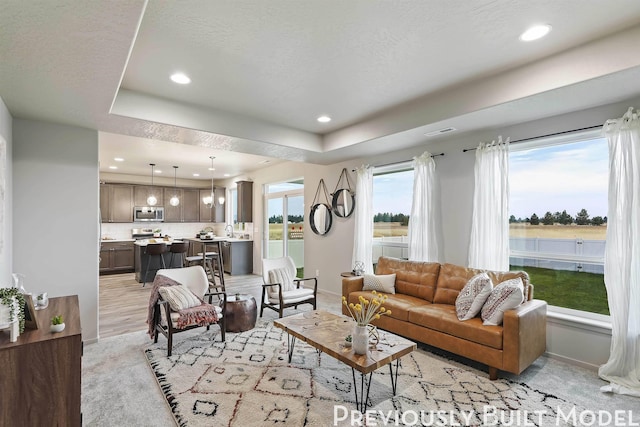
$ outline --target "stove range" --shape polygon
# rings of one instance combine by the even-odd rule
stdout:
[[[131,233],[133,239],[138,240],[147,239],[153,237],[154,233],[152,228],[134,228]]]

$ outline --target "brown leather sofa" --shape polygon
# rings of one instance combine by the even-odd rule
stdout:
[[[377,263],[376,274],[396,274],[395,294],[389,294],[384,306],[392,311],[391,315],[382,317],[372,323],[383,329],[427,344],[487,365],[490,379],[495,380],[499,370],[519,374],[536,360],[546,350],[546,315],[547,305],[545,301],[533,299],[533,287],[526,272],[487,272],[495,285],[512,278],[522,277],[525,291],[525,302],[516,308],[505,312],[503,324],[499,326],[485,326],[480,317],[460,322],[456,315],[455,302],[459,293],[470,278],[483,271],[449,264],[407,261],[393,258],[381,257]],[[363,277],[343,277],[342,292],[349,302],[357,303],[359,295],[369,299],[374,295],[369,291],[363,291]],[[345,306],[342,313],[349,315]]]

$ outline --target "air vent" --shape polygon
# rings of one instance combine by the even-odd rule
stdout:
[[[424,135],[429,137],[443,134],[451,132],[458,130],[457,129],[453,127],[448,127],[439,130],[427,133]]]

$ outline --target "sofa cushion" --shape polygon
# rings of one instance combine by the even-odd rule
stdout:
[[[364,274],[363,281],[363,290],[376,290],[374,291],[390,294],[395,294],[395,286],[396,274],[382,275]]]
[[[482,308],[481,315],[484,325],[500,325],[503,323],[504,311],[518,307],[524,301],[524,290],[522,280],[518,277],[506,281],[496,286]]]
[[[458,319],[462,321],[471,319],[479,313],[490,294],[493,288],[493,283],[487,274],[483,272],[472,277],[467,283],[459,294],[455,302],[456,312]]]
[[[446,304],[428,304],[409,309],[409,322],[459,338],[497,349],[502,349],[503,345],[503,328],[500,326],[484,326],[481,319],[477,317],[464,322],[459,321],[456,314],[454,306]]]
[[[429,305],[432,304],[420,298],[401,294],[392,294],[387,295],[387,299],[383,305],[384,309],[391,310],[391,314],[388,317],[404,321],[408,321],[408,313],[410,309],[424,305]],[[348,303],[358,304],[360,295],[361,296],[369,300],[371,300],[376,297],[371,291],[359,291],[350,293],[348,299]]]
[[[396,273],[396,281],[395,288],[396,294],[403,294],[423,299],[433,303],[434,294],[440,268],[440,264],[436,263],[409,261],[386,257],[380,257],[376,269],[376,274],[384,275]]]
[[[494,284],[503,282],[510,279],[520,277],[526,290],[528,289],[529,277],[527,273],[523,271],[503,272],[488,271],[479,269],[474,269],[446,263],[440,267],[440,271],[437,282],[437,287],[434,297],[433,302],[437,304],[448,304],[455,305],[455,301],[458,295],[470,278],[478,274],[486,271]],[[397,287],[395,292],[399,292]]]

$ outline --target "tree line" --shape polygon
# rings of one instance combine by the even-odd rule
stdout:
[[[586,209],[582,209],[573,217],[564,210],[561,212],[552,213],[548,211],[541,219],[535,212],[529,217],[524,219],[515,217],[514,215],[510,215],[509,223],[529,223],[532,225],[537,225],[541,224],[546,225],[551,225],[555,224],[568,225],[574,224],[579,225],[588,225],[599,226],[607,223],[607,217],[595,216],[591,218]]]
[[[379,222],[397,222],[404,226],[408,226],[409,222],[409,215],[401,214],[395,214],[387,212],[388,213],[379,213],[375,214],[373,219],[374,223]]]
[[[302,215],[288,215],[288,222],[291,223],[302,223],[304,220],[304,216]],[[269,224],[282,224],[283,222],[283,215],[272,215],[268,220]]]

